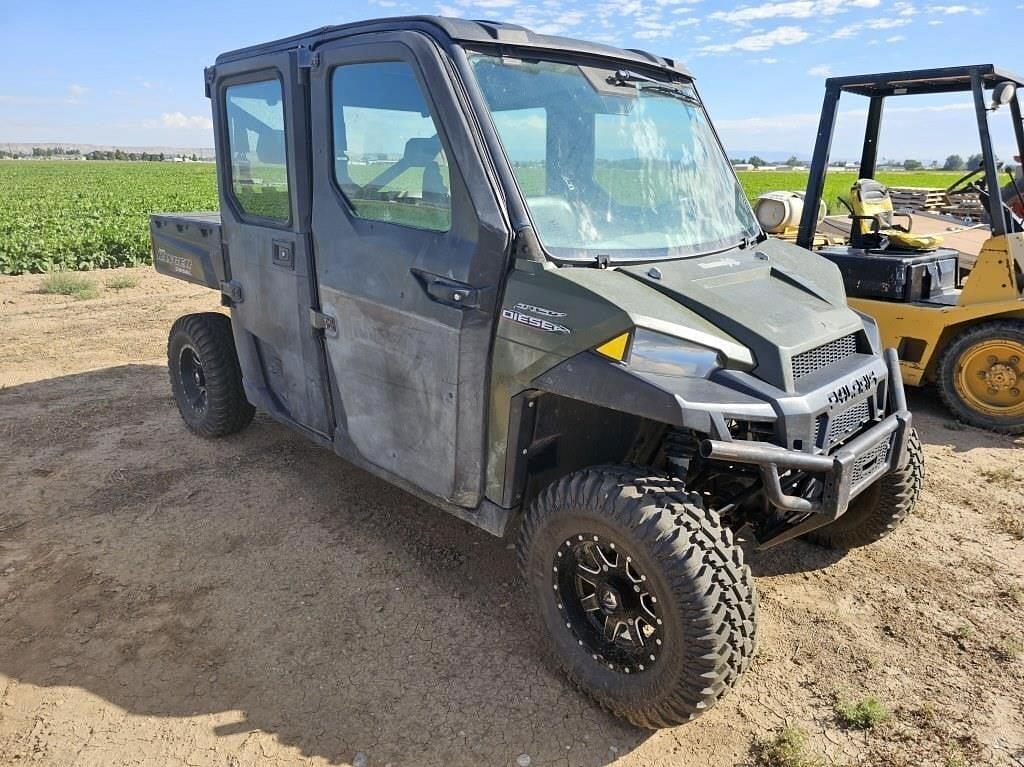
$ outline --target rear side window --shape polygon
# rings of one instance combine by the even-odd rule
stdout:
[[[449,166],[434,119],[410,64],[392,61],[343,65],[334,70],[331,82],[335,180],[358,217],[437,231],[447,231],[451,224],[451,202]]]
[[[276,78],[262,81],[229,86],[226,90],[226,107],[229,147],[231,158],[231,190],[238,205],[245,214],[286,222],[290,219],[290,208],[288,182],[284,112],[281,85]]]

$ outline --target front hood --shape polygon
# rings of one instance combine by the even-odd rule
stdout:
[[[686,307],[749,348],[756,362],[754,375],[781,388],[792,389],[790,359],[795,355],[863,329],[861,318],[846,305],[840,273],[832,263],[807,251],[777,240],[767,240],[755,248],[737,249],[720,254],[640,266],[620,266],[618,270]]]

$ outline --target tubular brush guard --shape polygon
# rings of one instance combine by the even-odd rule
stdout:
[[[907,460],[907,441],[911,432],[912,417],[907,408],[898,358],[895,349],[886,349],[885,360],[889,375],[888,404],[891,412],[888,416],[829,455],[817,455],[789,449],[765,442],[745,441],[703,440],[699,452],[704,458],[728,462],[751,464],[759,467],[764,491],[770,503],[781,510],[807,514],[807,518],[758,545],[761,549],[773,546],[830,523],[845,513],[851,500],[889,471],[905,467]],[[824,487],[820,501],[787,494],[782,488],[780,469],[824,475]]]

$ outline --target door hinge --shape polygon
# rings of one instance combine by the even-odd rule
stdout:
[[[298,68],[298,74],[300,82],[307,82],[310,71],[318,69],[320,65],[320,54],[309,49],[308,47],[301,46],[296,49],[296,64]]]
[[[222,296],[222,305],[229,306],[242,303],[244,299],[241,284],[234,280],[229,281],[221,281],[220,285],[220,289]]]
[[[337,320],[333,317],[315,309],[310,309],[310,321],[313,328],[317,330],[321,330],[327,336],[336,337],[338,333]]]
[[[207,98],[211,98],[213,84],[216,76],[216,70],[214,66],[204,68],[205,95]]]

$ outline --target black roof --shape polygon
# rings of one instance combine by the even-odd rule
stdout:
[[[226,52],[217,57],[216,64],[236,61],[262,54],[285,51],[300,47],[313,48],[325,42],[357,34],[379,31],[419,30],[439,39],[472,44],[488,44],[517,49],[564,52],[615,59],[624,62],[670,69],[688,77],[693,77],[685,67],[668,58],[662,57],[637,49],[624,49],[563,37],[540,34],[518,25],[485,20],[467,20],[436,16],[406,16],[374,19],[341,25],[324,27],[273,41]]]
[[[1013,73],[991,64],[973,65],[827,78],[826,87],[868,96],[908,95],[970,91],[972,72],[978,72],[987,86],[1008,80],[1024,87],[1024,80]]]

